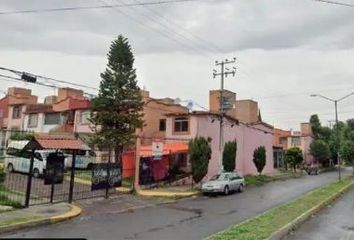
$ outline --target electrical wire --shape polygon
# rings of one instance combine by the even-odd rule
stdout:
[[[116,11],[124,15],[140,25],[141,25],[158,33],[162,36],[170,40],[171,40],[186,50],[191,50],[202,55],[206,55],[204,52],[199,50],[200,49],[192,48],[194,47],[187,44],[186,44],[178,39],[171,36],[171,32],[166,31],[168,32],[162,30],[162,29],[155,28],[149,25],[144,21],[142,21],[134,16],[130,15],[126,12],[121,11],[121,10],[116,8],[112,8],[113,11]],[[142,16],[156,23],[155,19],[152,18],[143,13],[140,13]],[[108,7],[109,5],[104,0],[100,0],[104,5],[105,3]],[[132,8],[129,4],[122,3],[122,5]],[[164,25],[157,22],[158,24],[163,26]]]
[[[49,8],[45,9],[34,9],[24,10],[4,11],[0,11],[0,15],[4,15],[23,14],[28,14],[49,12],[53,12],[74,11],[82,10],[97,9],[103,9],[116,8],[120,8],[130,6],[135,6],[154,5],[158,5],[174,3],[203,1],[201,0],[163,0],[159,1],[154,1],[138,3],[121,4],[103,5],[90,6],[74,7]]]
[[[190,36],[192,37],[187,39],[202,43],[205,48],[217,53],[222,51],[221,49],[212,43],[205,40],[196,35],[190,31],[189,31],[182,26],[178,24],[174,21],[167,18],[163,15],[161,14],[157,11],[145,5],[143,5],[143,7],[152,13],[165,21],[170,24],[184,32]],[[138,0],[133,0],[137,3],[142,3]]]
[[[344,6],[354,8],[354,4],[352,4],[341,2],[336,1],[322,0],[312,0],[315,1],[325,3],[336,5]]]
[[[94,90],[100,90],[97,88],[92,87],[85,85],[79,84],[66,81],[56,79],[39,75],[35,74],[30,74],[38,78],[40,78],[56,82],[61,83],[69,84],[73,86],[81,87]],[[25,72],[17,70],[4,67],[1,67],[0,65],[0,70],[3,70],[8,71],[14,73],[18,75],[21,75]]]
[[[160,26],[167,31],[167,34],[172,34],[190,42],[191,42],[191,40],[178,32],[170,28],[169,27],[169,26],[159,21],[148,15],[143,12],[141,12],[137,11],[134,7],[128,7],[133,10],[131,11],[135,11],[138,13],[142,16]],[[179,42],[191,49],[203,55],[205,55],[205,53],[194,47],[189,45],[182,42]],[[127,4],[126,3],[120,0],[118,0],[116,1],[123,2],[123,4]]]

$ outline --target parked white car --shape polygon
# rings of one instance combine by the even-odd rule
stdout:
[[[4,160],[4,165],[8,172],[14,172],[29,173],[30,165],[30,158],[31,152],[23,150],[24,146],[29,142],[27,141],[10,141],[7,148]],[[50,152],[51,154],[55,150],[37,150],[34,155],[33,176],[37,178],[41,176],[46,168],[46,159]]]
[[[213,193],[223,193],[226,195],[233,191],[237,191],[242,192],[245,186],[245,181],[243,177],[236,172],[223,172],[225,173],[218,174],[214,176],[207,182],[203,184],[202,185],[202,191],[205,195]]]
[[[90,169],[92,168],[92,164],[95,162],[96,158],[95,153],[92,151],[79,151],[79,153],[77,153],[75,160],[75,168],[80,169]],[[67,161],[65,166],[71,168],[72,166],[72,154],[66,153],[65,154]]]

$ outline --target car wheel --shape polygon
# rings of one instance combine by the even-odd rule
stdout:
[[[240,184],[238,190],[238,192],[243,192],[244,188],[243,184]]]
[[[38,169],[36,168],[34,169],[33,170],[33,177],[38,178],[40,177],[40,173]]]
[[[229,193],[229,187],[227,186],[225,186],[224,191],[224,195],[228,195]]]
[[[203,192],[203,196],[209,196],[209,193],[205,192]]]
[[[12,164],[10,162],[7,166],[7,171],[10,173],[14,171],[14,168]]]

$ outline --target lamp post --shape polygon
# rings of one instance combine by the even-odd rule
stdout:
[[[338,143],[337,149],[337,153],[338,171],[338,178],[340,182],[341,180],[341,167],[339,155],[340,142],[339,141],[339,130],[338,111],[338,103],[351,96],[354,95],[354,92],[351,93],[341,98],[337,99],[332,99],[322,95],[318,94],[312,94],[311,97],[317,97],[322,98],[329,101],[333,102],[335,106],[335,115],[336,127],[336,131],[337,145]]]

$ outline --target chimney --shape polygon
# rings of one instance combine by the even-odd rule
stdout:
[[[70,88],[59,88],[58,90],[58,94],[57,101],[61,101],[67,98],[84,98],[83,95],[83,91],[81,90]]]
[[[57,102],[57,96],[53,95],[51,96],[46,96],[44,100],[44,104],[49,105],[51,105]]]

